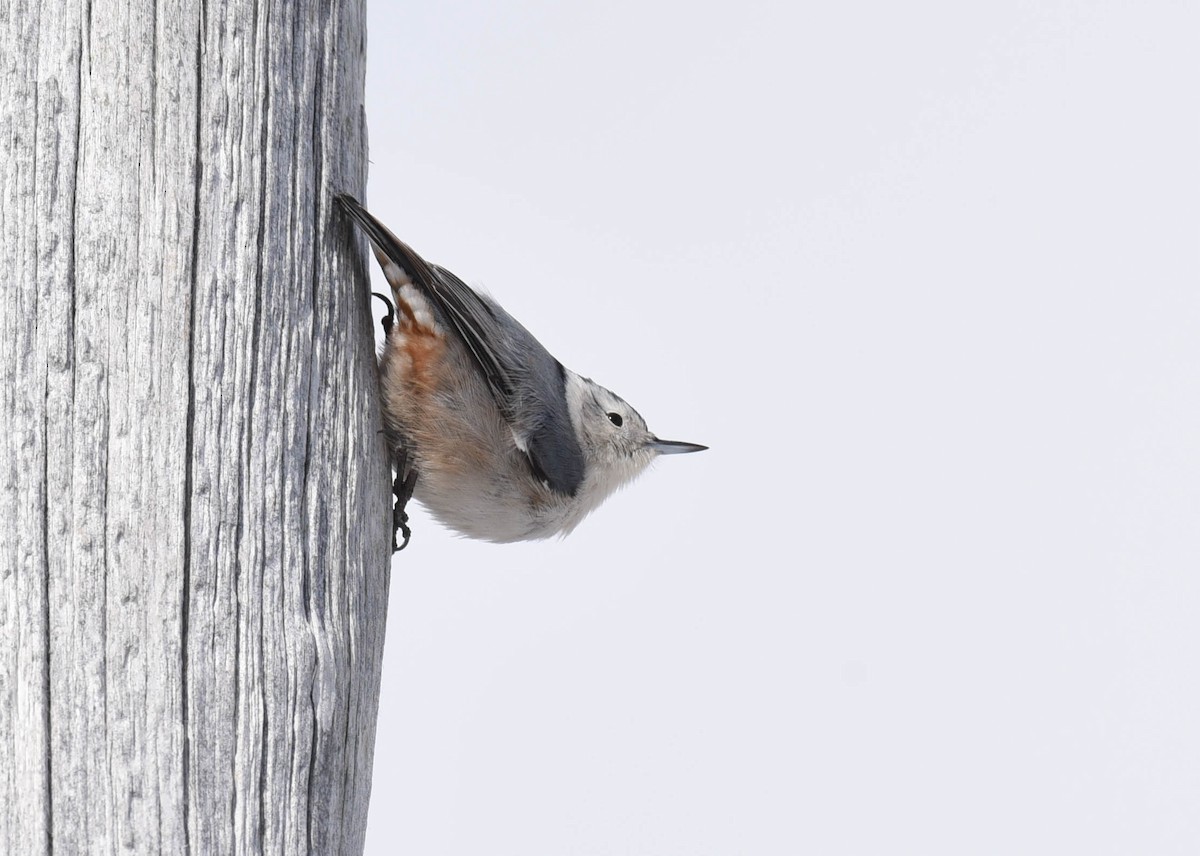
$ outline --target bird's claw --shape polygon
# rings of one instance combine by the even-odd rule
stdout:
[[[391,300],[384,294],[377,292],[372,292],[373,296],[378,298],[384,302],[388,308],[388,314],[381,319],[381,323],[385,336],[389,334],[395,322],[395,307]]]
[[[396,474],[393,484],[393,493],[395,500],[393,507],[393,553],[403,550],[408,544],[411,537],[411,530],[408,524],[409,519],[406,510],[407,503],[412,497],[418,475],[416,468],[409,468],[408,454],[404,451],[396,462]],[[397,531],[403,535],[403,541],[398,543],[397,536]]]

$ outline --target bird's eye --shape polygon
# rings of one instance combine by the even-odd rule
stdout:
[[[614,412],[610,412],[606,414],[611,423],[618,427],[622,426],[623,422],[623,417],[618,413]]]

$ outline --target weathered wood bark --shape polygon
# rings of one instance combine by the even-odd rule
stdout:
[[[174,0],[5,0],[0,13],[0,728],[0,853],[360,853],[367,813],[390,554],[388,472],[381,441],[364,254],[331,203],[334,191],[361,192],[365,177],[363,0],[325,3]]]

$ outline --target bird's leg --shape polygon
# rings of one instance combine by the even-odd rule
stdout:
[[[404,549],[409,542],[411,535],[406,507],[412,496],[418,476],[417,470],[410,465],[407,449],[403,449],[397,454],[396,465],[396,475],[393,482],[393,493],[395,500],[393,507],[393,553]],[[396,535],[398,531],[403,534],[403,541],[398,544]]]
[[[378,298],[385,302],[388,308],[388,314],[380,320],[385,336],[389,333],[393,326],[395,321],[395,307],[391,300],[384,294],[377,292],[372,292],[373,296]]]

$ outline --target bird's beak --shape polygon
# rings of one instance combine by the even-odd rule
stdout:
[[[659,454],[681,454],[702,451],[708,449],[707,446],[680,441],[664,440],[653,438],[647,446]]]

